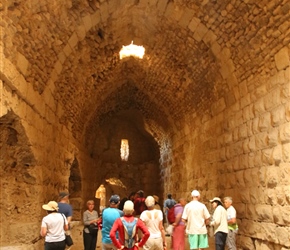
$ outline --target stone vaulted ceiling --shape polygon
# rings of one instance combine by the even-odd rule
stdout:
[[[189,113],[202,112],[210,109],[211,104],[223,96],[227,96],[227,103],[236,97],[233,92],[235,85],[254,74],[258,73],[265,76],[275,70],[274,63],[269,60],[269,54],[274,55],[279,48],[289,44],[289,1],[247,0],[109,0],[66,0],[62,1],[28,0],[5,0],[0,4],[2,35],[1,44],[4,48],[4,55],[19,68],[28,83],[32,84],[35,90],[44,97],[51,95],[55,101],[62,123],[71,125],[74,129],[75,136],[79,137],[99,124],[104,120],[124,110],[137,110],[142,114],[146,125],[154,130],[150,134],[157,134],[174,125],[173,121]],[[123,60],[119,60],[119,52],[123,45],[127,45],[132,42],[145,47],[145,59],[128,58]]]

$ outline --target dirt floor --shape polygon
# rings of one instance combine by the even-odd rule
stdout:
[[[84,249],[83,244],[83,234],[82,236],[83,225],[75,224],[72,229],[71,231],[72,237],[74,241],[74,245],[69,248],[71,250],[82,250]],[[209,239],[209,248],[206,249],[208,250],[213,250],[215,249],[214,242],[214,238],[212,237],[210,238]],[[101,250],[101,233],[99,230],[97,245],[97,250]],[[167,246],[169,246],[171,245],[171,237],[167,236],[169,237],[166,237],[167,241]],[[189,247],[188,242],[186,237],[185,242],[186,240],[186,246],[185,250],[189,250]],[[167,250],[169,250],[172,248],[168,247],[167,248]]]

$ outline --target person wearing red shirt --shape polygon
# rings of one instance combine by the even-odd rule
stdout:
[[[139,218],[135,218],[133,215],[134,211],[134,203],[129,200],[125,202],[123,210],[124,214],[124,217],[123,217],[116,219],[110,232],[110,239],[111,237],[113,243],[116,247],[118,250],[127,249],[133,249],[135,250],[143,246],[148,239],[150,235],[150,234],[147,228],[143,222]],[[136,228],[135,234],[134,235],[135,243],[132,248],[129,248],[125,247],[125,231],[124,226],[122,222],[122,218],[128,222],[132,222],[133,220],[137,219]],[[138,230],[142,230],[143,236],[139,242],[138,239],[137,234]],[[118,231],[118,240],[116,236],[116,235]]]

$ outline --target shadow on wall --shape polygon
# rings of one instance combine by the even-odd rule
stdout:
[[[71,166],[70,170],[69,185],[70,203],[72,206],[74,211],[73,214],[73,220],[74,220],[78,221],[82,219],[82,208],[84,204],[83,203],[81,196],[82,186],[81,177],[78,160],[75,158]]]

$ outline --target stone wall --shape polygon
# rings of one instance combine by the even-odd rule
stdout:
[[[68,184],[70,173],[70,163],[74,158],[75,148],[69,139],[68,130],[56,122],[57,118],[56,114],[51,113],[50,108],[36,96],[30,100],[21,94],[9,80],[9,78],[14,79],[15,85],[20,84],[16,78],[21,76],[11,67],[9,72],[6,71],[5,81],[1,81],[1,135],[0,142],[1,148],[0,152],[1,164],[1,234],[0,242],[1,246],[6,246],[21,244],[26,244],[31,245],[31,240],[39,235],[41,218],[45,215],[45,211],[40,207],[45,203],[51,200],[57,200],[58,192],[62,190],[68,190]]]
[[[210,111],[201,115],[193,114],[178,122],[181,132],[176,134],[172,142],[172,153],[163,153],[163,165],[167,167],[165,179],[170,180],[165,182],[165,190],[173,193],[176,198],[181,196],[190,198],[190,190],[197,189],[201,191],[201,198],[211,211],[209,199],[216,196],[223,197],[232,195],[237,213],[239,228],[238,246],[242,249],[288,249],[290,245],[289,233],[290,213],[290,157],[290,74],[288,49],[283,49],[275,55],[276,61],[276,72],[270,75],[250,77],[239,84],[236,89],[238,96],[237,102],[230,106],[225,105],[217,112],[215,108],[219,103],[213,104]]]
[[[75,219],[79,220],[85,207],[85,201],[92,198],[100,184],[106,184],[108,195],[115,192],[125,196],[131,190],[143,188],[146,194],[156,193],[163,199],[169,191],[176,197],[183,196],[189,198],[190,191],[195,188],[201,191],[203,200],[208,205],[208,199],[214,196],[232,195],[237,209],[240,228],[238,242],[241,249],[271,249],[289,248],[289,159],[290,152],[289,125],[290,118],[289,89],[289,2],[281,0],[261,1],[226,0],[222,1],[168,1],[164,0],[136,1],[117,1],[111,0],[89,1],[65,1],[60,4],[55,1],[22,1],[5,1],[0,4],[1,33],[0,46],[0,98],[1,228],[0,245],[18,248],[18,244],[23,244],[23,249],[30,249],[31,239],[38,235],[41,218],[46,215],[40,206],[47,201],[57,199],[57,193],[62,190],[69,190],[75,211]],[[146,46],[146,55],[143,60],[132,58],[120,61],[117,54],[122,46],[133,40]],[[129,165],[121,162],[119,156],[119,142],[125,133],[133,143]],[[128,188],[105,181],[111,178]],[[41,247],[39,242],[36,249]]]

